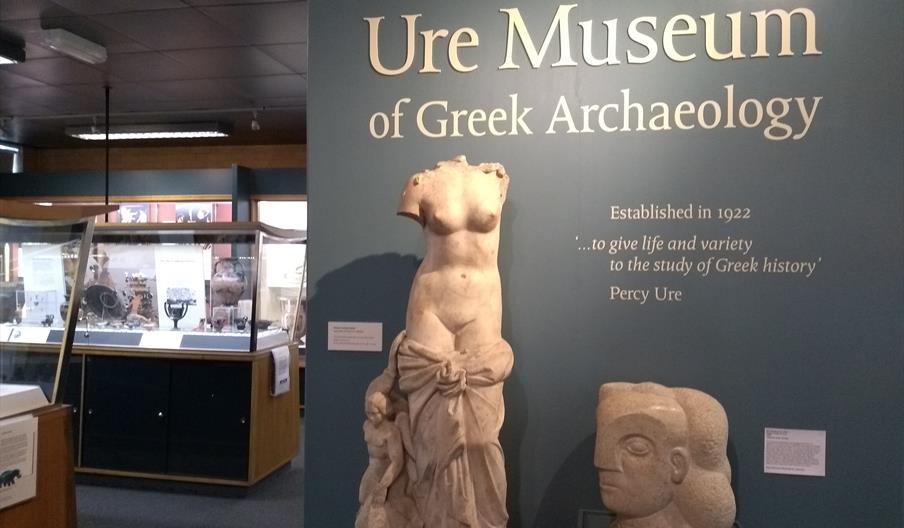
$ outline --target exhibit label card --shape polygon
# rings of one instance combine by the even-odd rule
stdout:
[[[0,422],[0,509],[22,502],[36,496],[37,436],[38,419],[31,415],[24,417],[18,417]]]
[[[826,431],[765,428],[764,441],[764,473],[825,477]]]
[[[280,346],[271,350],[274,366],[273,372],[274,376],[271,389],[271,395],[276,396],[289,392],[291,387],[290,378],[290,350],[288,346]]]
[[[382,334],[383,324],[374,322],[341,322],[329,321],[328,326],[328,350],[339,351],[371,351],[378,352],[382,351]]]

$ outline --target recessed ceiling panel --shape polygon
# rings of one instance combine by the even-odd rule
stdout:
[[[106,67],[110,74],[125,81],[149,81],[180,80],[193,76],[191,71],[183,64],[161,53],[156,52],[135,53],[111,55],[108,60]],[[194,75],[195,79],[204,75]]]
[[[0,3],[0,21],[12,20],[37,19],[43,16],[65,16],[73,14],[50,0],[2,0]]]
[[[170,51],[164,53],[168,56],[182,64],[185,74],[185,78],[200,77],[221,78],[249,76],[291,74],[291,70],[265,53],[253,47],[216,48]]]
[[[256,77],[238,78],[229,80],[240,92],[253,99],[256,104],[260,101],[265,99],[299,97],[304,97],[306,93],[306,79],[300,75],[282,75],[278,76]]]
[[[127,12],[132,11],[141,11],[163,9],[181,8],[187,5],[179,0],[54,0],[55,3],[68,9],[77,14],[84,15]]]
[[[29,60],[14,67],[13,73],[49,84],[80,84],[105,81],[108,75],[103,71],[82,63],[74,59],[66,57],[54,57],[43,59]]]
[[[308,15],[306,2],[286,2],[273,4],[241,5],[199,8],[202,12],[214,20],[238,34],[248,43],[257,45],[306,42],[307,38],[307,29]]]
[[[15,101],[17,100],[52,109],[61,114],[102,113],[104,109],[103,94],[99,94],[99,97],[85,97],[57,87],[49,86],[39,86],[4,90],[4,94],[9,94],[9,100]],[[22,115],[17,112],[17,116]]]
[[[6,89],[33,86],[42,86],[43,83],[14,73],[10,71],[9,66],[0,67],[0,88],[8,88]]]
[[[260,50],[289,68],[295,73],[306,73],[308,66],[308,59],[307,55],[308,47],[307,43],[300,43],[296,44],[281,44],[257,46]]]
[[[276,3],[296,1],[298,0],[184,0],[185,3],[194,6],[210,6],[242,4]]]
[[[144,82],[144,87],[159,95],[157,99],[163,101],[171,100],[180,101],[244,99],[243,94],[227,82],[223,80],[203,79],[199,80],[165,81]]]
[[[140,12],[121,13],[95,16],[93,19],[111,28],[152,49],[170,50],[234,46],[245,44],[243,40],[194,9],[187,8]]]

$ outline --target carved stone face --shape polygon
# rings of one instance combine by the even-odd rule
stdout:
[[[388,402],[386,397],[381,393],[374,393],[366,400],[366,415],[368,420],[375,425],[379,425],[382,423],[388,412]]]
[[[621,391],[610,391],[601,398],[597,413],[598,424],[595,463],[598,470],[600,492],[604,504],[621,518],[641,518],[650,516],[666,508],[673,501],[676,488],[686,476],[688,463],[686,443],[687,425],[684,412],[674,399],[655,394]]]

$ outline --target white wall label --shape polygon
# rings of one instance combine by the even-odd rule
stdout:
[[[378,352],[382,351],[382,336],[383,324],[374,322],[343,322],[329,321],[328,326],[328,350],[341,351],[371,351]]]
[[[764,441],[764,473],[825,477],[826,431],[771,428],[765,428]]]
[[[36,496],[37,438],[37,418],[30,416],[19,417],[0,422],[0,509],[25,501]]]

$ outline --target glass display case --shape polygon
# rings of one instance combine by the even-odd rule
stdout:
[[[278,229],[259,223],[209,223],[205,224],[151,224],[97,227],[89,253],[75,344],[95,347],[130,347],[148,350],[203,350],[251,352],[289,343],[297,313],[302,280],[305,232]]]
[[[79,306],[82,296],[82,285],[95,216],[113,209],[105,207],[43,207],[0,199],[0,351],[0,418],[32,409],[57,400],[61,377],[73,342],[76,311],[69,308],[73,305]]]

